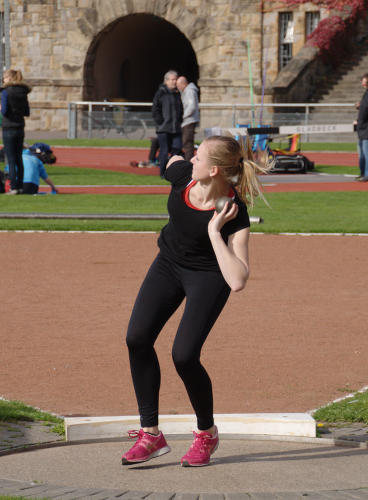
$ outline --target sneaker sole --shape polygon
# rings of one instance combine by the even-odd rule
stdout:
[[[122,465],[127,465],[131,464],[142,463],[150,460],[153,458],[155,458],[170,452],[171,450],[170,446],[166,446],[154,452],[146,458],[142,459],[132,460],[128,460],[124,457],[122,457]]]
[[[182,463],[181,461],[181,466],[184,467],[198,467],[207,466],[211,463],[210,462],[198,464],[192,464],[187,461],[183,461]]]

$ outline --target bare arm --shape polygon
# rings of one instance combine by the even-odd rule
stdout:
[[[249,256],[248,252],[249,232],[249,228],[243,229],[229,236],[228,244],[225,243],[221,235],[220,231],[224,224],[237,216],[238,211],[238,207],[235,203],[232,208],[226,213],[227,203],[223,210],[220,214],[215,213],[208,226],[208,232],[219,266],[224,278],[230,287],[232,291],[240,291],[245,287],[249,274]]]
[[[57,193],[58,191],[52,181],[48,178],[44,179],[44,180],[52,189],[54,191]]]

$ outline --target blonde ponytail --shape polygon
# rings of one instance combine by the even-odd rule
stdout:
[[[257,176],[261,174],[267,174],[272,167],[272,163],[269,162],[267,152],[258,152],[257,157],[257,161],[255,161],[248,136],[246,138],[246,142],[245,146],[243,141],[240,142],[240,147],[243,153],[241,164],[241,172],[238,185],[240,197],[250,206],[253,207],[256,198],[259,196],[268,204],[262,192],[262,185]]]

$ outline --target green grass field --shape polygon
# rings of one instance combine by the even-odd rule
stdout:
[[[139,140],[123,139],[107,139],[102,138],[80,139],[68,139],[50,139],[30,140],[26,142],[30,145],[37,142],[44,142],[52,146],[84,147],[103,147],[146,148],[150,147],[151,141],[148,139]]]
[[[127,221],[79,220],[40,220],[1,219],[1,212],[6,213],[107,214],[166,214],[167,195],[123,195],[65,194],[53,196],[0,196],[0,230],[26,230],[139,231],[159,231],[167,221],[131,220]],[[308,193],[298,192],[296,193],[277,193],[267,194],[269,208],[260,199],[249,214],[264,218],[264,224],[251,226],[252,231],[269,233],[288,232],[368,233],[368,219],[365,215],[367,196],[365,192],[324,192]],[[152,176],[85,168],[54,166],[47,166],[48,174],[56,185],[169,185],[157,175]],[[331,174],[345,174],[356,175],[358,169],[350,167],[317,165],[316,172]],[[272,176],[261,178],[264,183],[272,182]],[[118,143],[127,144],[123,139]]]
[[[85,147],[128,147],[137,148],[141,147],[146,148],[150,146],[150,140],[146,139],[141,140],[119,139],[105,139],[101,138],[81,139],[73,139],[62,138],[58,139],[50,139],[26,140],[30,144],[37,142],[44,142],[52,146]],[[302,151],[336,151],[357,152],[357,146],[356,142],[342,142],[338,143],[326,142],[302,142],[301,147]],[[288,144],[276,141],[270,143],[270,145],[279,148],[286,148]],[[199,145],[199,140],[195,142]],[[0,144],[2,144],[1,139]]]
[[[103,195],[81,194],[83,195],[25,196],[1,197],[0,216],[0,230],[100,230],[159,231],[166,221],[131,221],[51,220],[12,220],[1,218],[1,212],[12,213],[104,214],[124,214],[129,213],[150,214],[154,213],[161,214],[167,213],[166,209],[167,195]],[[258,225],[252,225],[252,231],[269,233],[292,232],[362,233],[368,233],[368,219],[366,215],[367,192],[324,192],[308,193],[298,192],[296,193],[274,193],[266,195],[270,206],[269,208],[259,199],[249,215],[262,217],[265,223]]]
[[[336,174],[341,175],[347,174],[348,175],[358,176],[360,172],[358,166],[356,167],[343,166],[321,165],[316,165],[314,171],[312,172],[319,173],[324,173],[332,175]]]
[[[45,425],[51,428],[52,431],[62,436],[65,434],[64,424],[64,420],[61,418],[46,412],[42,411],[18,401],[9,401],[0,399],[0,422],[41,422]]]
[[[47,173],[54,183],[56,185],[169,185],[169,183],[158,175],[158,168],[157,171],[157,175],[142,175],[111,171],[94,169],[71,167],[55,166],[51,165],[47,167]]]
[[[54,184],[59,186],[66,185],[169,185],[167,181],[161,179],[159,175],[142,175],[104,170],[62,166],[48,165],[47,170],[49,177],[53,180]],[[358,167],[336,166],[318,165],[314,168],[316,173],[341,174],[358,175]],[[273,177],[263,177],[261,181],[266,182],[271,181]],[[4,164],[0,164],[0,169],[4,169]],[[41,181],[41,186],[47,184]]]
[[[49,165],[47,169],[48,174],[56,185],[169,185],[167,181],[163,179],[158,175],[141,175],[128,173],[94,169],[72,167],[68,167]],[[339,174],[358,175],[358,168],[341,166],[333,166],[319,165],[315,167],[315,173]],[[265,177],[261,180],[265,182],[270,181],[273,177]]]
[[[30,497],[14,496],[0,495],[0,500],[24,500]],[[50,498],[48,497],[31,497],[35,500],[50,500]]]
[[[62,422],[62,419],[58,417],[48,413],[38,410],[19,401],[9,401],[0,399],[0,421],[45,421],[54,423],[58,423]]]
[[[353,396],[331,404],[321,408],[314,412],[313,416],[317,421],[326,422],[332,422],[336,423],[341,422],[360,422],[368,425],[368,391],[364,391],[362,392],[356,392]]]

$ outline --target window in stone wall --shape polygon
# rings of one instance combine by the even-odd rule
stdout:
[[[306,12],[306,28],[305,30],[306,38],[315,30],[318,25],[320,21],[320,13],[319,11],[316,11],[312,12]]]
[[[294,39],[294,27],[293,14],[290,12],[280,12],[279,15],[279,69],[281,69],[291,60],[292,56],[292,50]]]

